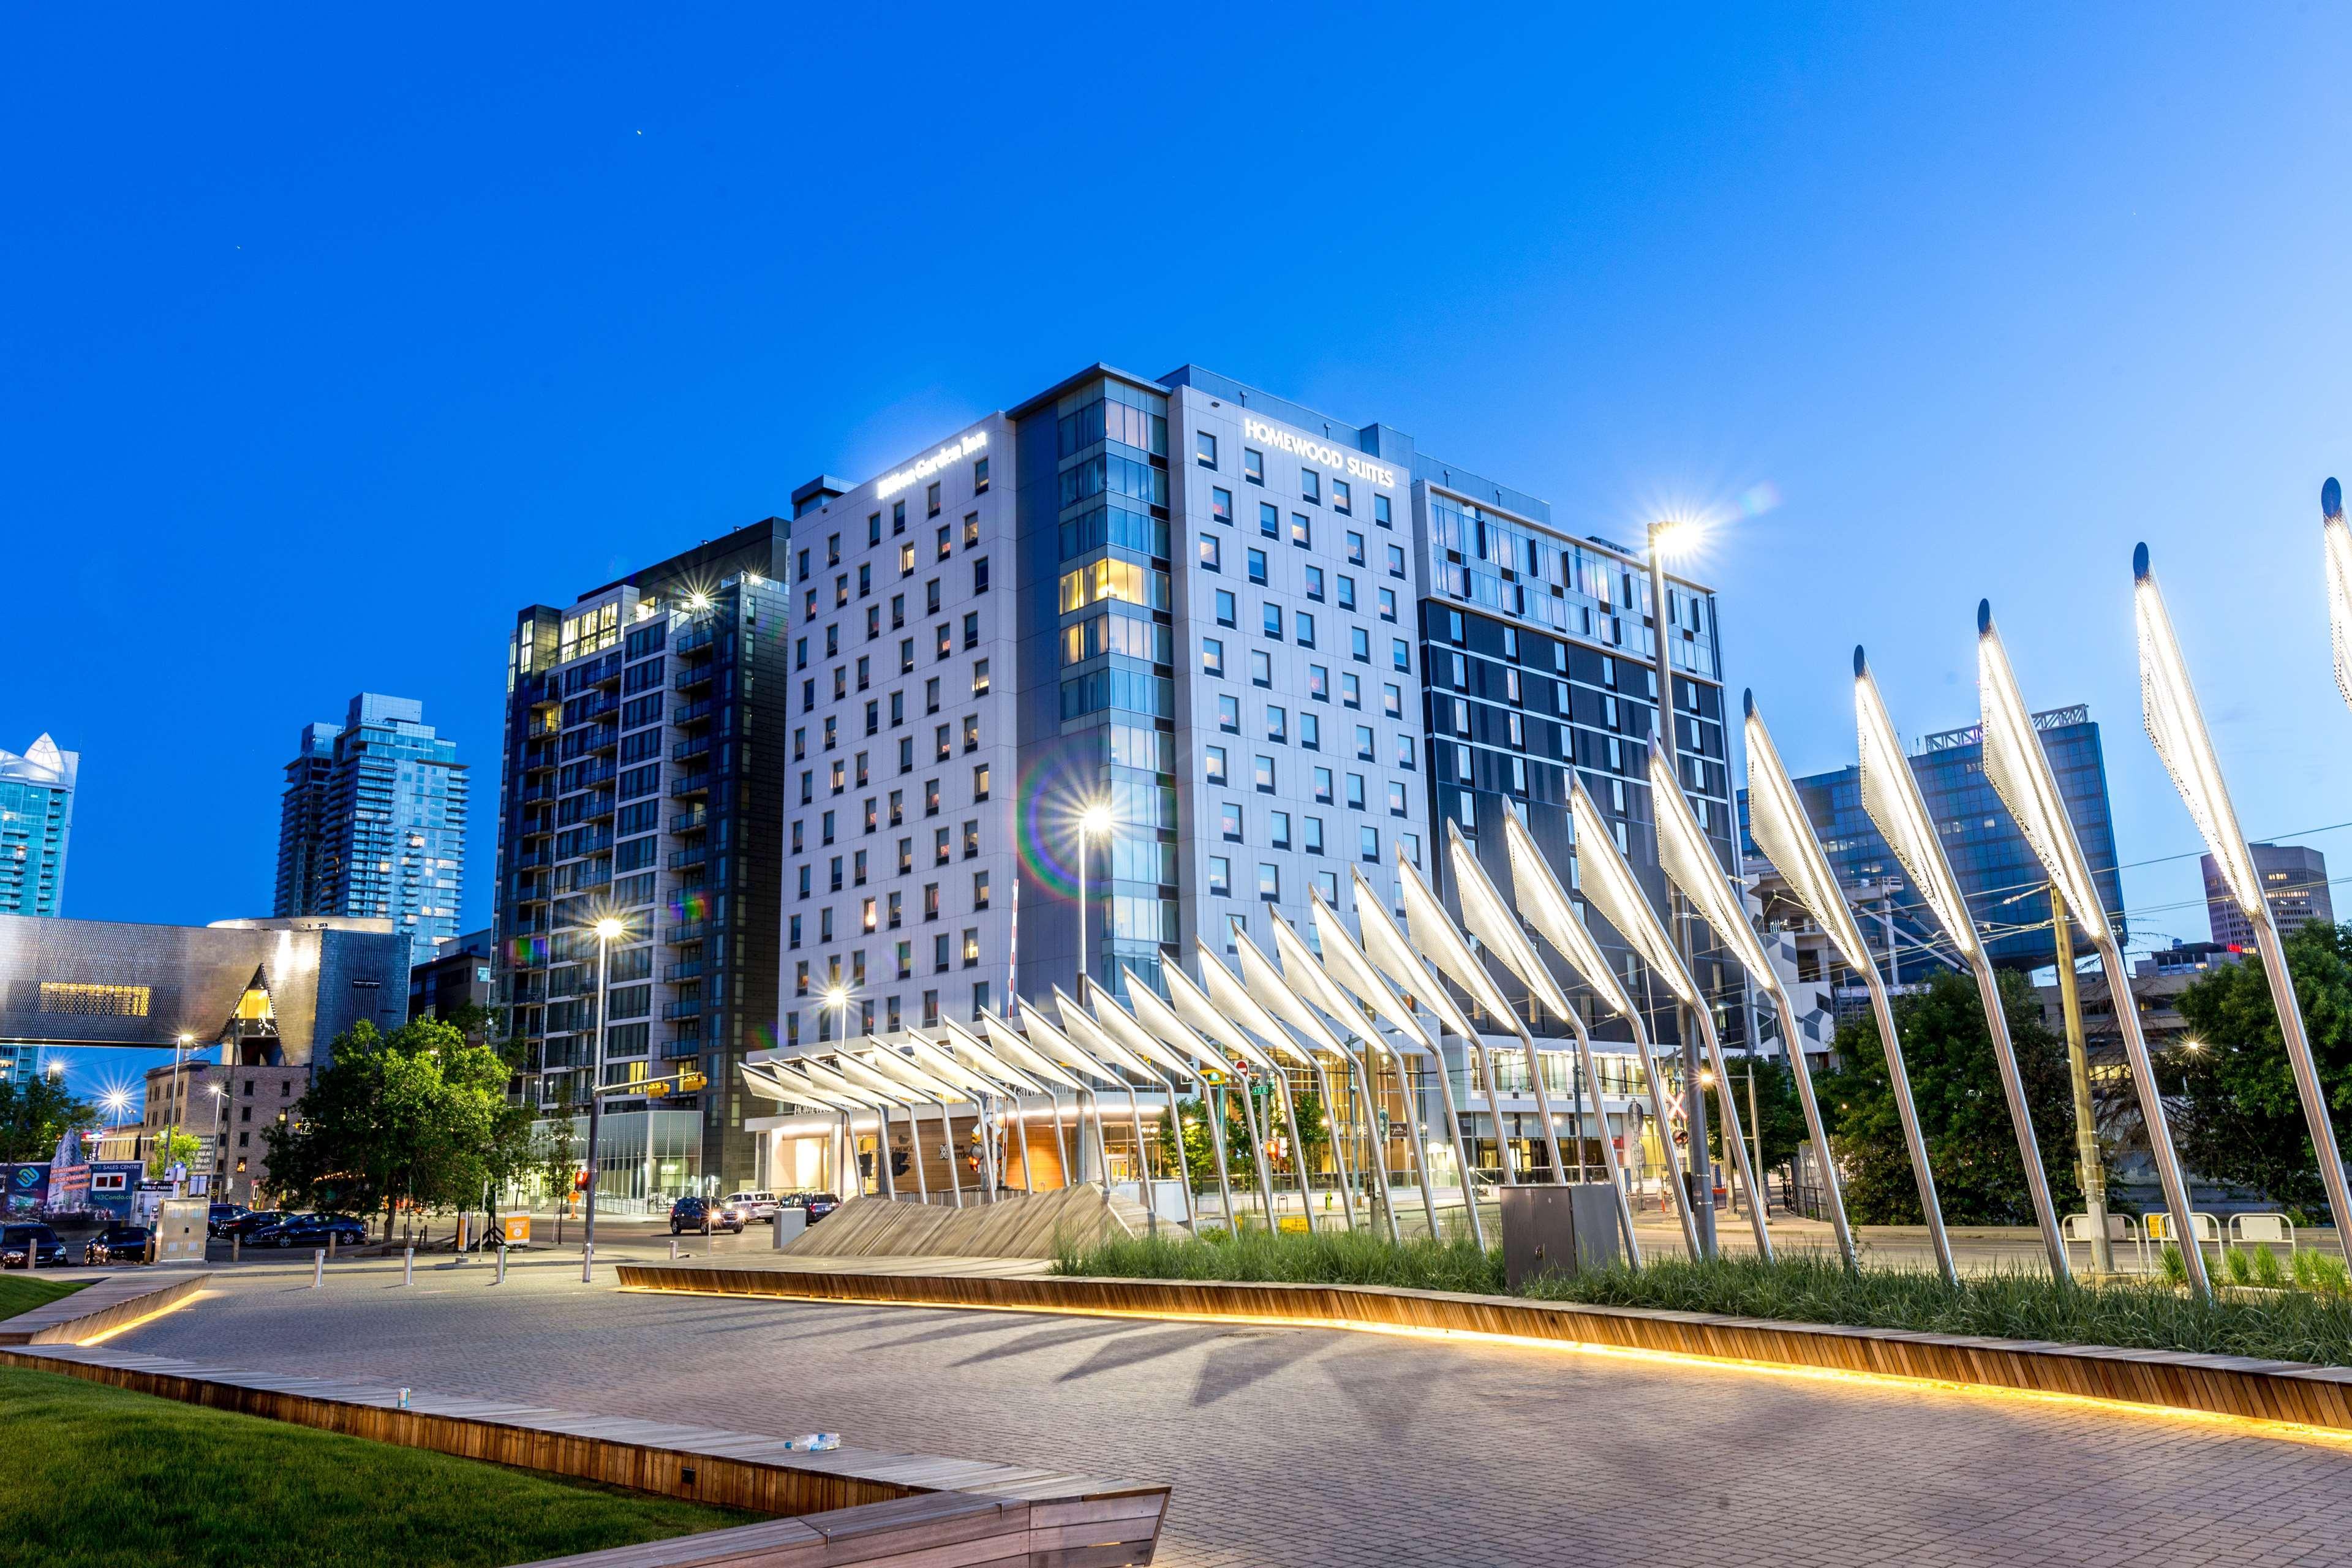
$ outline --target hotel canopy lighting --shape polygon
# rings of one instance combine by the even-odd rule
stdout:
[[[1944,851],[1940,837],[1860,646],[1854,655],[1855,697],[1861,800],[1865,812],[1891,847],[1916,890],[1967,963],[1978,987],[2033,1209],[2054,1279],[2071,1278],[2064,1244],[2048,1185],[1996,977]]]
[[[1979,657],[1983,766],[1988,776],[2055,888],[2095,945],[2107,985],[2116,994],[2128,994],[2128,976],[2073,824],[1995,627],[1988,599],[1979,605]],[[2197,1233],[2183,1174],[2136,1006],[2122,1006],[2115,1012],[2173,1228],[2178,1237],[2193,1239]],[[2199,1296],[2210,1299],[2211,1291],[2201,1254],[2192,1242],[2179,1250],[2191,1287]]]
[[[1948,1280],[1957,1282],[1957,1274],[1887,994],[1878,970],[1750,693],[1743,693],[1751,837],[1847,963],[1861,975],[1869,993],[1925,1218],[1940,1270]]]
[[[2232,900],[2253,930],[2337,1235],[2352,1237],[2352,1202],[2327,1103],[2274,919],[2237,818],[2144,542],[2135,552],[2135,600],[2145,728],[2206,843]]]

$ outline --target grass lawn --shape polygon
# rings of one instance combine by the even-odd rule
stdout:
[[[41,1277],[37,1273],[8,1272],[0,1274],[0,1321],[35,1309],[79,1289],[89,1281],[55,1279]]]
[[[123,1391],[56,1373],[0,1367],[0,1429],[8,1435],[8,1461],[0,1467],[0,1563],[57,1568],[220,1568],[257,1563],[313,1568],[388,1568],[408,1564],[506,1565],[750,1522],[758,1516],[593,1486]]]
[[[1699,1265],[1679,1258],[1533,1282],[1526,1294],[1539,1299],[1910,1331],[2245,1356],[2352,1367],[2352,1300],[2327,1280],[2315,1289],[2225,1291],[2215,1302],[2200,1302],[2162,1280],[2086,1287],[2058,1284],[2043,1274],[2021,1271],[1965,1276],[1956,1288],[1928,1269],[1865,1267],[1849,1274],[1832,1255],[1784,1253],[1772,1263],[1736,1255]],[[1465,1241],[1391,1243],[1366,1233],[1248,1233],[1232,1239],[1119,1241],[1056,1259],[1056,1273],[1118,1277],[1358,1284],[1496,1294],[1504,1292],[1500,1256]]]

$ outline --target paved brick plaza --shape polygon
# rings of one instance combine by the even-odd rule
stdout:
[[[426,1389],[503,1394],[562,1407],[779,1433],[833,1428],[861,1443],[1175,1482],[1162,1562],[1172,1564],[1867,1563],[2084,1564],[2341,1563],[2352,1532],[2352,1452],[2230,1435],[2168,1419],[2122,1417],[1956,1394],[1811,1383],[1496,1346],[1429,1344],[1359,1334],[621,1294],[542,1264],[490,1288],[488,1268],[425,1270],[404,1291],[396,1272],[346,1270],[312,1293],[306,1270],[223,1270],[219,1293],[115,1341],[121,1348],[320,1375],[367,1375]],[[1684,1474],[1695,1472],[1686,1509],[1673,1507]]]

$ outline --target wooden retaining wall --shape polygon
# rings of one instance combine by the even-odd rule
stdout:
[[[210,1278],[209,1274],[172,1272],[161,1274],[111,1275],[0,1322],[0,1345],[79,1344],[112,1332],[131,1323],[179,1304],[196,1293]]]
[[[415,1394],[402,1409],[396,1390],[380,1385],[251,1373],[97,1347],[0,1348],[0,1364],[59,1373],[124,1389],[403,1446],[787,1518],[562,1561],[606,1568],[680,1568],[702,1563],[797,1568],[854,1563],[922,1565],[927,1568],[1113,1568],[1151,1562],[1170,1489],[1166,1486],[1129,1484],[1011,1465],[844,1447],[818,1454],[792,1449],[773,1436],[565,1412],[491,1400]]]
[[[683,1266],[627,1265],[618,1270],[624,1288],[837,1301],[1469,1332],[1536,1342],[1647,1352],[1775,1367],[1861,1373],[2083,1398],[2352,1432],[2352,1369],[2229,1356],[1959,1336],[1374,1287],[1052,1277],[988,1278],[736,1270]]]

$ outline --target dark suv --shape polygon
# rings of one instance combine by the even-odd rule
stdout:
[[[52,1229],[45,1224],[11,1224],[0,1228],[0,1268],[26,1268],[30,1251],[34,1267],[63,1267],[67,1262],[66,1249]]]
[[[687,1195],[675,1200],[669,1216],[670,1234],[675,1236],[692,1229],[707,1236],[719,1229],[740,1235],[748,1224],[748,1215],[742,1208],[719,1205],[696,1195]]]
[[[84,1248],[84,1264],[143,1263],[147,1261],[152,1232],[146,1227],[110,1223],[97,1236],[89,1240]]]

